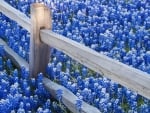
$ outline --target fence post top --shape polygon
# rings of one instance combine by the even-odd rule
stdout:
[[[43,4],[45,3],[33,3],[32,5],[31,3],[31,7],[35,7],[33,8],[40,7],[47,7]]]

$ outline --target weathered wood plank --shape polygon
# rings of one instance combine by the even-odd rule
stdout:
[[[6,53],[6,56],[13,61],[14,64],[18,67],[24,66],[25,68],[29,69],[29,66],[27,62],[16,53],[10,48],[8,46],[1,38],[0,40],[0,45],[4,45],[4,49]]]
[[[35,77],[41,72],[44,74],[45,74],[45,71],[50,58],[50,47],[45,44],[41,42],[40,37],[40,29],[44,28],[46,29],[50,29],[51,27],[51,23],[50,12],[48,8],[43,4],[37,3],[33,4],[32,3],[31,10],[31,17],[32,25],[31,30],[30,47],[30,53],[29,58],[30,62],[29,66],[30,72],[30,76]]]
[[[76,100],[78,100],[78,97],[76,96],[66,88],[53,82],[47,78],[44,78],[43,81],[43,83],[46,88],[52,95],[53,96],[56,98],[57,98],[56,95],[57,90],[61,89],[63,92],[62,97],[62,101],[67,107],[69,109],[74,113],[79,113],[79,112],[76,108]],[[80,113],[100,113],[100,111],[96,108],[84,102],[82,102],[82,106],[81,111]]]
[[[11,6],[3,0],[1,0],[0,3],[0,12],[1,12],[5,15],[11,19],[15,21],[21,26],[24,28],[29,32],[30,32],[31,23],[29,18],[23,13],[22,13],[18,10],[17,10]]]
[[[41,30],[40,34],[41,36],[41,40],[48,45],[58,49],[59,50],[63,51],[63,52],[82,64],[95,71],[107,77],[132,90],[145,97],[150,99],[150,75],[137,69],[130,67],[126,65],[108,57],[97,52],[85,46],[67,38],[57,34],[49,30]]]

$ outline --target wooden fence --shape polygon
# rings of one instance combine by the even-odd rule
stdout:
[[[49,52],[49,48],[52,47],[56,48],[56,49],[60,50],[75,60],[106,77],[113,80],[122,85],[128,88],[149,99],[150,99],[150,75],[146,73],[132,67],[126,65],[108,57],[97,52],[83,45],[65,37],[57,34],[51,31],[51,18],[49,9],[42,4],[36,3],[31,5],[31,20],[22,13],[12,7],[2,0],[0,4],[0,12],[1,12],[10,18],[15,21],[24,28],[31,33],[30,44],[30,60],[29,64],[30,74],[32,77],[36,77],[37,73],[41,72],[45,73],[45,71],[49,58],[50,53]],[[57,87],[54,83],[46,78],[45,77],[43,82],[49,91],[55,95]],[[6,50],[8,52],[8,56],[9,56],[13,57],[13,61],[18,62],[24,62],[20,64],[24,64],[28,67],[24,60],[20,58],[16,55],[8,50],[8,46]],[[75,103],[74,98],[63,102],[74,112],[76,112],[75,107],[73,107]],[[84,106],[82,110],[85,112],[89,113],[94,112],[100,112],[96,109],[97,108]],[[70,96],[68,95],[68,91],[69,90],[65,89],[66,95]],[[67,104],[67,101],[73,103],[71,104]],[[56,86],[56,88],[52,86],[52,85]],[[63,96],[64,98],[63,99],[65,100],[65,96]],[[83,105],[87,105],[86,103]],[[70,95],[73,94],[69,93]],[[88,109],[89,111],[85,110]],[[1,44],[1,39],[0,42]]]

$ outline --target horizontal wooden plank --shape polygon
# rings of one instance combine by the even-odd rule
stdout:
[[[31,22],[29,18],[23,13],[22,13],[18,10],[17,10],[3,0],[1,0],[0,3],[0,12],[1,12],[5,15],[11,19],[15,21],[21,26],[27,30],[29,32],[30,32]]]
[[[60,89],[63,91],[62,97],[62,101],[67,107],[68,108],[74,113],[78,113],[80,112],[76,109],[76,105],[74,104],[76,104],[76,100],[78,100],[78,97],[74,95],[74,94],[64,87],[53,82],[47,78],[44,78],[43,81],[43,83],[46,88],[52,95],[53,96],[56,98],[57,98],[56,95],[56,91]],[[96,108],[84,102],[82,102],[81,112],[80,113],[100,113],[100,111]]]
[[[25,68],[29,69],[29,64],[22,58],[10,48],[8,46],[1,38],[0,40],[0,45],[4,45],[4,49],[7,57],[12,60],[14,64],[18,67],[24,66]]]
[[[63,36],[59,35],[55,33],[50,30],[41,30],[40,35],[41,35],[41,39],[42,41],[50,46],[62,51],[63,52],[82,64],[95,71],[105,76],[110,79],[111,79],[128,88],[149,99],[150,99],[150,75],[146,73],[132,67],[130,67],[113,59],[112,59],[93,50],[85,46],[67,38]]]

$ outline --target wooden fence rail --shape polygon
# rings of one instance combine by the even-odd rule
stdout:
[[[49,30],[51,26],[46,26],[45,23],[45,19],[41,18],[39,17],[41,16],[35,16],[37,12],[32,12],[30,13],[34,15],[31,15],[32,21],[36,21],[34,23],[38,24],[36,25],[32,25],[30,21],[27,17],[24,21],[24,15],[21,13],[17,11],[10,6],[6,5],[6,3],[2,0],[1,4],[0,5],[0,11],[5,14],[12,19],[16,21],[22,26],[28,30],[31,34],[31,38],[37,36],[38,36],[33,44],[31,41],[31,44],[30,49],[31,47],[35,48],[31,52],[32,56],[37,56],[41,52],[35,52],[38,51],[44,51],[45,49],[44,48],[46,47],[46,51],[48,51],[47,48],[46,44],[49,46],[56,48],[62,51],[66,54],[68,55],[82,64],[95,71],[111,79],[128,88],[149,99],[150,99],[150,75],[146,73],[132,67],[130,67],[124,64],[119,62],[99,53],[98,53],[91,49],[85,46],[67,38],[52,32],[53,31]],[[50,12],[48,11],[42,11],[40,12],[45,12],[41,15],[48,19],[50,16],[49,17]],[[38,60],[33,60],[35,59],[30,60],[30,64],[29,65],[36,61],[43,60],[42,58],[38,57]],[[20,15],[16,17],[18,18],[12,17],[17,14],[15,14],[16,13]],[[45,30],[47,29],[40,30],[40,29],[44,27],[49,29]],[[41,64],[41,68],[46,65],[46,63],[42,65]],[[41,10],[44,10],[48,8],[46,8],[41,8]],[[43,44],[42,45],[44,44],[44,46],[37,46],[39,45]],[[10,14],[11,11],[11,13],[16,12],[13,14]],[[40,65],[40,62],[36,64]],[[50,21],[47,22],[50,24]],[[47,59],[47,55],[43,55],[46,56]],[[40,67],[36,68],[39,69]],[[11,16],[9,15],[13,15],[13,16]],[[36,19],[39,18],[41,19]]]
[[[95,71],[119,83],[124,86],[129,88],[135,91],[141,95],[150,99],[150,75],[137,69],[130,67],[126,65],[108,57],[97,52],[81,44],[62,36],[55,33],[49,30],[41,30],[40,35],[41,33],[41,40],[48,45],[58,49],[59,50],[63,51],[63,52],[82,64]]]
[[[28,69],[29,68],[29,64],[15,52],[10,48],[9,47],[5,42],[5,40],[4,42],[1,38],[0,40],[0,45],[3,45],[4,46],[4,50],[6,54],[7,57],[12,60],[15,65],[20,68],[21,67],[23,66]]]
[[[31,23],[29,18],[24,14],[22,13],[18,10],[14,8],[7,3],[3,0],[1,0],[0,3],[0,12],[1,12],[11,19],[17,22],[17,23],[28,31],[30,32],[31,27]]]

